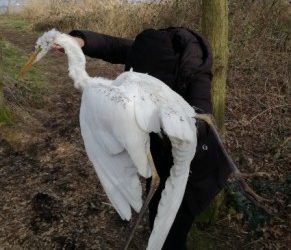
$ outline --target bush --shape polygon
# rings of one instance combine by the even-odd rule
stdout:
[[[105,1],[99,0],[67,1],[55,0],[45,1],[29,0],[25,9],[21,14],[30,19],[34,24],[34,29],[43,31],[50,28],[55,27],[61,30],[80,29],[88,29],[109,34],[126,37],[133,37],[142,30],[149,27],[158,28],[168,26],[185,26],[195,28],[199,27],[199,6],[198,1],[192,1],[188,0],[184,1],[162,1],[157,2],[132,4],[125,1],[121,2],[117,0]]]

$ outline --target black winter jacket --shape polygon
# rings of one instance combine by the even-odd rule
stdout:
[[[86,42],[83,51],[87,56],[102,59],[108,62],[118,64],[125,64],[125,70],[129,70],[132,67],[134,71],[150,74],[163,81],[174,90],[184,97],[186,101],[196,109],[196,112],[203,113],[211,113],[211,99],[210,94],[212,57],[208,43],[202,36],[190,30],[183,28],[169,28],[165,29],[157,30],[152,29],[146,30],[139,34],[134,41],[127,39],[114,37],[89,31],[72,30],[69,35],[80,37]],[[197,122],[198,132],[198,142],[196,154],[191,164],[191,170],[184,198],[186,198],[193,214],[195,215],[207,207],[216,194],[223,188],[231,171],[227,161],[211,130],[204,122]],[[172,164],[171,147],[169,142],[161,141],[158,136],[151,135],[151,150],[157,169],[162,181],[168,177],[170,168]]]

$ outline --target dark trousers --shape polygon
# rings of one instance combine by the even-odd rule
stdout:
[[[178,211],[175,219],[169,233],[163,246],[162,250],[187,250],[186,244],[187,240],[187,236],[193,222],[195,216],[191,212],[187,203],[186,199],[184,198]],[[149,216],[150,226],[153,230],[153,226],[156,215],[158,206],[163,188],[165,184],[165,182],[163,182],[160,187],[155,194],[151,201],[149,205]],[[148,180],[147,185],[148,190],[150,185],[150,180]]]
[[[171,144],[169,140],[165,136],[162,140],[156,135],[151,133],[151,150],[155,164],[157,168],[158,173],[160,177],[160,185],[152,199],[149,205],[149,216],[150,226],[152,230],[157,211],[158,206],[161,196],[161,194],[165,186],[165,183],[170,173],[170,169],[173,163],[171,151]],[[162,249],[165,250],[186,250],[187,234],[190,229],[194,219],[194,215],[189,208],[189,204],[184,197],[175,219],[166,240]],[[148,179],[146,184],[147,192],[150,188],[151,179]]]

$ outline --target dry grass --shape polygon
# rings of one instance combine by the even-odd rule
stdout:
[[[186,26],[189,24],[198,24],[198,10],[199,5],[197,1],[166,1],[162,0],[151,3],[142,3],[138,4],[122,3],[117,0],[105,1],[99,0],[67,1],[55,0],[45,1],[29,0],[28,4],[22,14],[33,21],[35,30],[42,30],[54,27],[62,30],[73,29],[88,29],[109,34],[120,36],[134,37],[137,33],[146,28],[153,27],[162,27],[174,25],[179,26]]]
[[[287,150],[287,144],[283,142],[290,140],[290,131],[288,131],[288,124],[290,124],[290,113],[288,99],[290,94],[288,62],[289,64],[290,45],[288,25],[284,15],[285,11],[281,6],[272,5],[257,1],[248,5],[244,6],[244,9],[233,9],[231,23],[230,52],[228,86],[228,96],[227,101],[229,125],[228,131],[231,135],[242,138],[236,148],[244,148],[244,153],[248,151],[254,161],[250,164],[247,164],[249,172],[259,170],[261,164],[257,162],[258,158],[256,155],[261,155],[265,156],[270,153],[268,161],[273,163],[275,168],[277,165],[276,161],[281,157],[280,153],[283,149]],[[253,140],[251,149],[248,144],[243,142],[247,140]],[[277,167],[281,174],[287,169]],[[242,11],[248,12],[248,15],[242,15]],[[282,149],[280,145],[285,145]]]

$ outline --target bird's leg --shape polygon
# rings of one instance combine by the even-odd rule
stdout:
[[[211,114],[200,114],[196,113],[195,118],[199,119],[204,121],[212,127],[213,126],[214,126],[216,130],[215,120],[214,116]]]
[[[223,152],[232,169],[234,177],[236,178],[239,184],[242,191],[248,199],[252,201],[255,205],[263,209],[268,213],[271,214],[271,211],[267,208],[260,203],[264,201],[266,202],[270,202],[270,200],[264,198],[255,193],[253,189],[249,186],[243,178],[245,174],[242,174],[226,150],[223,143],[215,124],[215,121],[213,116],[209,114],[197,114],[196,113],[195,118],[202,120],[209,124],[209,125]]]
[[[136,230],[137,226],[141,220],[149,204],[159,185],[160,181],[160,179],[155,166],[151,153],[149,153],[147,157],[148,157],[148,161],[150,166],[152,170],[152,177],[150,189],[145,200],[143,205],[138,216],[131,229],[130,234],[126,242],[126,244],[124,248],[122,249],[127,250],[133,237]]]
[[[214,135],[218,142],[228,162],[229,162],[232,169],[234,175],[239,174],[240,172],[238,168],[229,155],[226,150],[223,143],[218,131],[216,127],[214,117],[210,114],[197,114],[196,113],[195,118],[205,121],[210,127],[214,134]]]
[[[240,171],[232,159],[227,152],[221,139],[218,131],[216,127],[215,121],[213,115],[209,114],[196,114],[195,118],[197,118],[204,121],[209,124],[209,125],[214,133],[215,136],[223,152],[227,159],[227,160],[232,168],[234,177],[237,178],[249,178],[258,176],[259,177],[265,176],[269,176],[269,174],[265,172],[245,173],[241,173]]]

